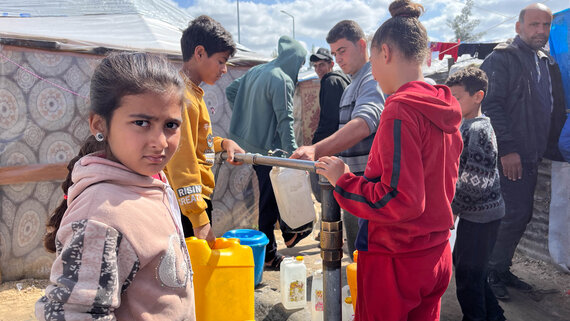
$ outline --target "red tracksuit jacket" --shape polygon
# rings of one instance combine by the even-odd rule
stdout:
[[[356,244],[357,250],[390,255],[405,254],[432,248],[448,241],[453,220],[450,204],[453,200],[458,172],[459,157],[461,153],[463,144],[459,128],[462,116],[459,104],[446,86],[432,86],[424,82],[414,81],[404,85],[387,99],[370,153],[364,177],[358,177],[351,173],[345,174],[337,181],[334,194],[336,199],[341,207],[356,216],[362,218]]]

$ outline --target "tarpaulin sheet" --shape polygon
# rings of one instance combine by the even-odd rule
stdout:
[[[554,18],[551,27],[549,43],[551,54],[559,65],[562,76],[562,80],[565,94],[566,108],[570,108],[570,55],[569,51],[570,37],[570,8],[554,14]]]

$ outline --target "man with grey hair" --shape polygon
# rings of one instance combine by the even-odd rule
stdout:
[[[501,192],[505,202],[505,215],[501,223],[494,248],[489,261],[489,283],[496,297],[503,300],[510,299],[506,286],[529,292],[533,287],[510,272],[510,268],[515,250],[532,217],[534,194],[538,173],[538,164],[543,156],[553,159],[561,157],[556,145],[551,142],[559,135],[561,128],[557,123],[557,119],[564,119],[564,98],[561,89],[561,78],[559,68],[551,57],[542,49],[548,41],[552,19],[552,11],[542,3],[536,3],[525,7],[520,13],[516,28],[517,36],[511,42],[499,44],[485,60],[481,67],[489,76],[489,86],[487,94],[482,103],[482,110],[490,119],[496,133],[498,148]]]

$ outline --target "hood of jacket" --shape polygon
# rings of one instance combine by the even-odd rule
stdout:
[[[453,96],[448,86],[440,85],[433,86],[421,81],[413,81],[403,85],[385,101],[387,106],[390,102],[399,102],[407,105],[423,115],[444,132],[449,133],[453,133],[459,130],[462,117],[461,110],[459,103]]]
[[[299,71],[301,67],[304,63],[307,52],[302,46],[299,42],[287,36],[282,36],[278,42],[278,57],[272,62],[275,66],[279,68],[286,74],[296,83],[297,81]]]
[[[351,78],[343,72],[341,71],[332,71],[326,74],[325,74],[321,80],[322,83],[325,79],[326,79],[332,76],[336,76],[341,78],[348,84],[352,83],[351,82]]]
[[[101,152],[84,156],[75,163],[72,175],[73,185],[69,187],[67,204],[69,204],[88,187],[92,185],[104,182],[113,184],[126,186],[130,188],[142,187],[143,188],[154,187],[159,190],[163,190],[168,186],[163,182],[152,177],[137,174],[121,164],[107,159],[103,157]]]

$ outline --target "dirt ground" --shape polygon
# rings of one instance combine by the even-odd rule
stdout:
[[[36,320],[34,313],[34,304],[43,294],[43,289],[48,285],[48,280],[26,279],[23,280],[0,283],[0,321],[13,321]]]
[[[517,254],[514,259],[512,269],[513,273],[534,286],[535,290],[530,293],[523,293],[513,289],[508,288],[511,298],[509,301],[499,301],[500,305],[505,311],[505,317],[511,321],[570,321],[570,274],[565,274],[559,271],[551,264],[536,260]],[[442,299],[442,321],[460,320],[462,316],[461,311],[455,293],[455,284],[454,277]]]
[[[535,286],[536,290],[531,293],[521,293],[511,289],[511,301],[501,303],[507,319],[513,321],[570,321],[570,275],[559,272],[555,267],[547,263],[518,255],[516,255],[512,269],[514,273]],[[25,280],[6,282],[0,285],[0,321],[35,320],[33,311],[35,301],[41,296],[48,281],[44,280],[25,279]],[[320,259],[320,253],[317,242],[309,237],[291,249],[284,249],[282,240],[278,241],[280,251],[286,255],[304,255],[309,271]],[[461,320],[462,314],[455,293],[455,285],[453,279],[442,299],[441,321],[452,321]],[[262,286],[277,287],[278,277],[278,272],[264,272]],[[343,258],[343,275],[349,259]]]
[[[551,264],[523,256],[516,253],[513,261],[512,272],[535,287],[535,291],[527,294],[508,288],[512,298],[508,301],[500,301],[500,305],[505,311],[505,317],[510,321],[570,321],[570,274],[565,274],[559,271]],[[308,272],[314,269],[315,265],[320,259],[320,253],[317,242],[309,238],[302,241],[294,248],[286,249],[282,240],[278,237],[278,248],[281,253],[289,256],[304,255]],[[462,319],[462,314],[457,298],[454,278],[453,276],[449,286],[442,299],[441,314],[441,321],[457,321]],[[279,277],[278,272],[269,272],[265,271],[262,284],[276,287]],[[343,286],[346,283],[345,270],[349,260],[345,255],[342,261]]]

